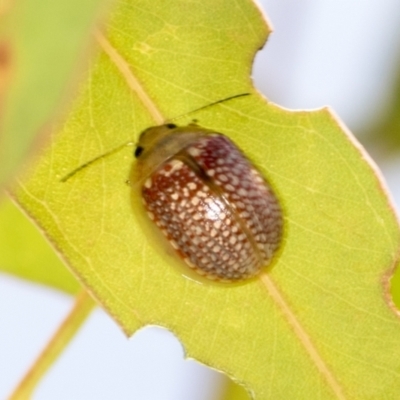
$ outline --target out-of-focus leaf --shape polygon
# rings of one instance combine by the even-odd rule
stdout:
[[[227,381],[226,391],[223,395],[220,400],[249,400],[249,395],[242,386],[239,385],[231,381],[229,381],[228,383]]]
[[[35,137],[49,129],[49,120],[53,117],[66,95],[72,91],[70,79],[73,71],[77,73],[77,59],[81,62],[91,54],[87,50],[84,57],[84,50],[88,48],[88,37],[94,22],[104,6],[105,0],[80,1],[76,0],[20,0],[16,1],[6,0],[0,3],[0,184],[4,183],[33,149]]]
[[[381,160],[384,162],[388,157],[399,153],[400,147],[400,63],[398,69],[397,81],[393,91],[391,101],[385,104],[385,109],[380,113],[382,118],[380,118],[363,132],[363,142],[368,150],[369,148],[377,161]]]
[[[369,159],[351,136],[347,134],[327,110],[315,112],[290,112],[268,103],[252,89],[249,77],[254,55],[266,39],[267,28],[258,11],[250,1],[208,0],[165,0],[154,2],[136,0],[120,3],[103,36],[98,34],[100,53],[65,125],[54,137],[53,145],[15,192],[17,199],[61,252],[73,270],[129,335],[145,324],[158,324],[169,328],[182,340],[188,355],[226,373],[245,386],[255,399],[397,399],[400,388],[400,326],[398,317],[388,303],[387,277],[397,261],[400,240],[399,227],[390,203]],[[231,95],[250,91],[254,94],[206,109],[181,119],[185,124],[195,117],[201,125],[226,134],[245,151],[271,183],[281,200],[285,218],[285,235],[282,251],[271,271],[261,279],[238,286],[201,285],[181,276],[163,250],[155,251],[139,226],[131,208],[129,186],[125,184],[132,164],[131,148],[127,147],[95,162],[63,183],[60,179],[80,165],[137,137],[142,130],[160,120],[160,115],[169,118]]]
[[[8,198],[3,198],[0,204],[0,271],[9,273],[31,281],[48,285],[72,294],[78,293],[80,285],[57,256],[54,250],[37,229]]]
[[[393,297],[393,302],[399,310],[400,306],[400,270],[398,269],[397,269],[391,280],[391,293]]]

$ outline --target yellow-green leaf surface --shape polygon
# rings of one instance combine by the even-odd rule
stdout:
[[[11,201],[4,196],[0,202],[0,271],[15,275],[33,282],[44,284],[64,291],[68,293],[75,294],[80,290],[80,286],[76,280],[65,267],[50,245],[35,227]]]
[[[94,21],[99,15],[104,0],[91,0],[87,1],[73,0],[20,0],[16,1],[5,0],[0,3],[0,101],[1,105],[0,142],[0,183],[4,182],[32,149],[35,136],[47,130],[49,121],[68,92],[65,87],[79,56],[81,63],[84,50],[88,42],[88,36]]]
[[[165,325],[180,338],[188,355],[226,373],[245,386],[255,399],[397,399],[400,389],[400,324],[394,309],[388,304],[387,279],[397,260],[400,239],[399,227],[384,190],[366,155],[326,109],[316,112],[289,112],[269,103],[253,90],[249,76],[254,55],[265,42],[268,29],[258,9],[250,1],[212,0],[191,1],[165,0],[154,2],[134,0],[119,2],[104,32],[97,34],[98,55],[63,130],[54,133],[52,146],[27,179],[22,180],[15,193],[19,202],[36,221],[63,255],[76,274],[129,335],[145,324]],[[195,117],[201,125],[228,135],[245,151],[271,183],[281,200],[285,219],[285,237],[281,252],[271,271],[258,280],[239,286],[200,284],[185,278],[174,268],[164,250],[155,251],[138,225],[130,203],[130,188],[126,183],[132,163],[132,147],[126,146],[79,171],[64,183],[61,179],[80,165],[131,140],[136,140],[143,128],[243,91],[253,94],[207,108],[179,120],[183,125]]]

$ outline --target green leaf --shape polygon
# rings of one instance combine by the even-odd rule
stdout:
[[[249,1],[212,1],[164,0],[156,3],[137,0],[119,3],[104,34],[98,34],[99,53],[68,119],[43,158],[15,191],[18,201],[43,229],[76,274],[129,335],[147,323],[166,326],[180,338],[189,356],[226,373],[245,386],[255,399],[279,398],[296,399],[397,399],[400,387],[400,322],[388,300],[387,280],[399,253],[400,232],[392,207],[367,155],[326,109],[315,112],[290,112],[267,102],[253,89],[249,78],[254,54],[264,43],[268,30],[257,8]],[[137,223],[130,201],[131,191],[127,182],[132,162],[131,148],[127,146],[83,168],[64,183],[61,179],[81,165],[138,137],[144,128],[226,97],[249,91],[252,95],[204,109],[181,119],[183,125],[195,117],[201,125],[226,134],[253,160],[277,192],[284,211],[285,223],[284,244],[272,270],[257,280],[239,286],[200,284],[182,277],[162,248],[155,250]]]
[[[48,130],[50,120],[71,90],[71,81],[67,92],[66,85],[73,72],[77,72],[77,58],[82,64],[82,53],[87,50],[88,38],[94,20],[99,16],[104,0],[91,0],[83,2],[78,0],[22,0],[15,2],[4,0],[0,6],[0,91],[1,112],[0,139],[0,184],[5,181],[33,149],[35,136]]]

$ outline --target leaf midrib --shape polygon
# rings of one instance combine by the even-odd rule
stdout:
[[[313,363],[326,382],[338,399],[342,400],[346,399],[343,389],[334,375],[320,354],[307,333],[294,313],[286,302],[282,293],[268,274],[264,272],[261,276],[260,280],[270,297],[280,310],[287,323],[291,326],[295,335],[311,359]],[[124,79],[127,85],[137,96],[154,120],[156,124],[160,125],[164,123],[165,119],[155,103],[148,94],[140,82],[140,80],[136,77],[128,63],[117,50],[105,37],[102,33],[96,32],[95,36],[100,46],[117,68]]]

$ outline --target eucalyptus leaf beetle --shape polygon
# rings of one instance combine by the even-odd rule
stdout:
[[[149,128],[142,132],[135,150],[136,163],[133,167],[130,182],[140,182],[138,194],[141,198],[150,224],[164,236],[175,253],[191,270],[204,277],[219,282],[239,282],[257,275],[270,263],[278,249],[282,240],[283,225],[282,212],[277,198],[270,186],[244,154],[229,138],[222,134],[201,127],[195,124],[180,127],[170,123]]]
[[[173,253],[184,267],[182,274],[188,276],[197,276],[220,282],[240,282],[258,275],[271,263],[281,244],[283,233],[283,217],[279,202],[270,185],[240,149],[226,135],[192,124],[180,127],[171,123],[148,128],[141,133],[134,152],[135,159],[128,182],[132,188],[131,196],[134,213],[144,225],[145,232],[155,236],[155,246],[165,244],[168,251]],[[125,143],[83,164],[59,180],[64,183],[77,173],[103,158],[111,155],[126,147]],[[192,111],[193,112],[248,94],[244,93],[220,100]]]

